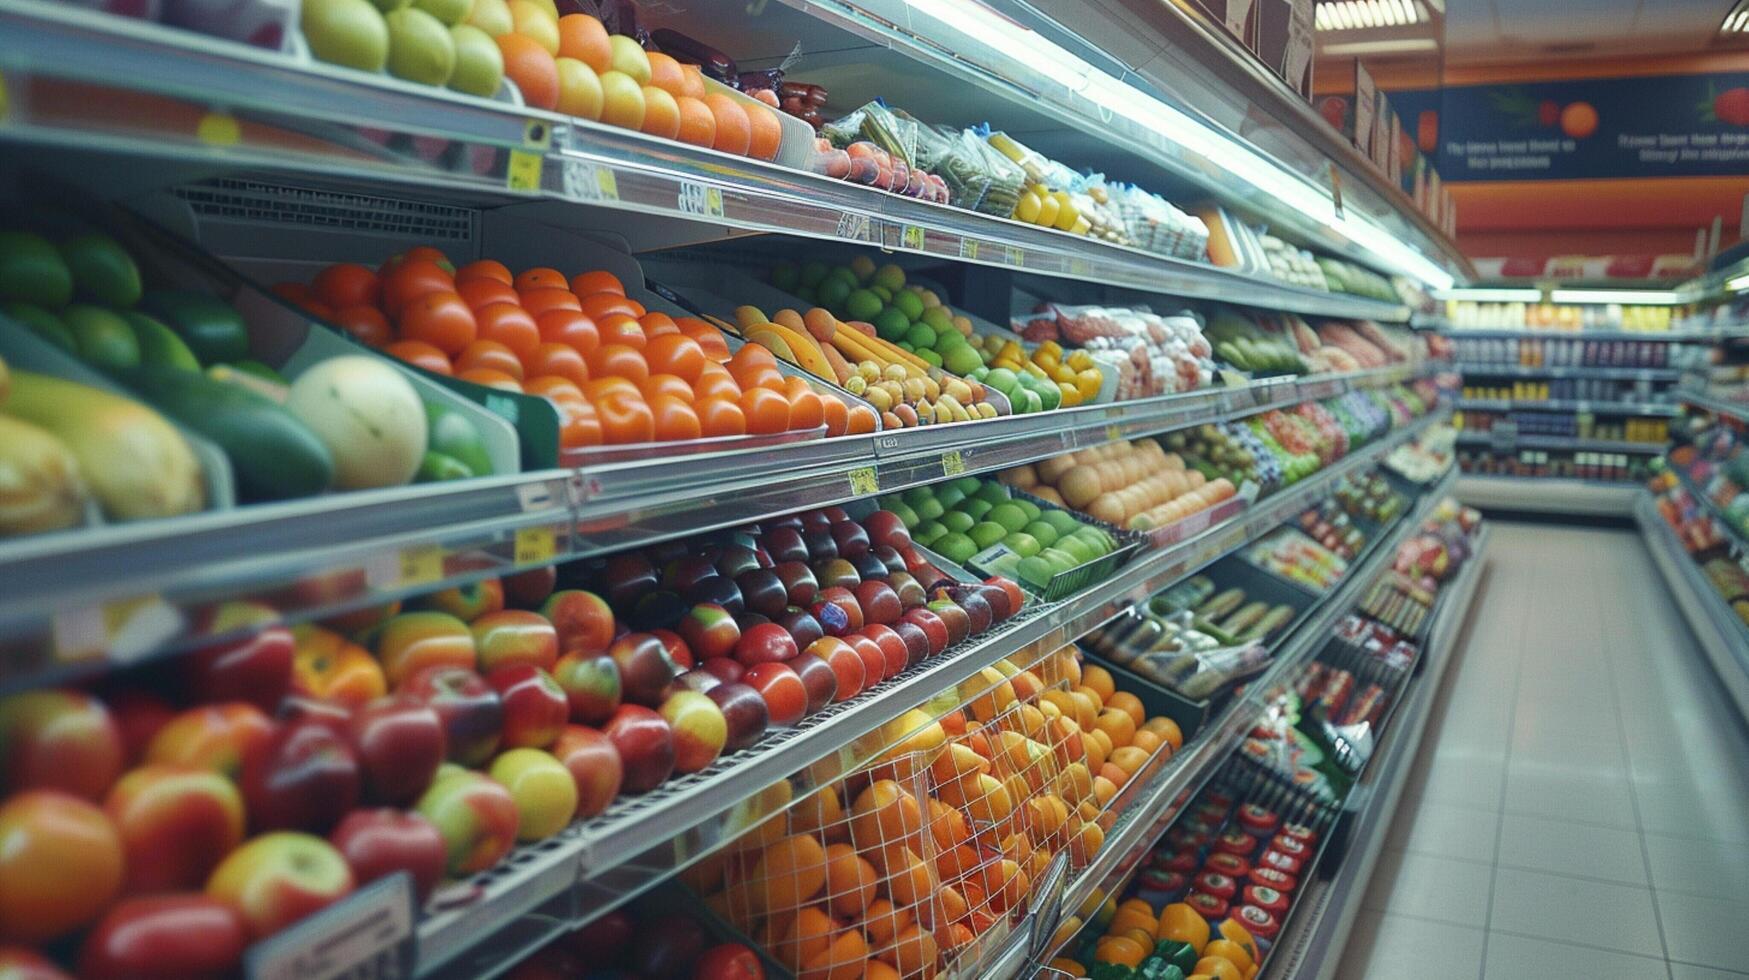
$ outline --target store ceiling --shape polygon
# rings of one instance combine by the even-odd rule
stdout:
[[[1712,47],[1720,25],[1732,6],[1732,0],[1575,0],[1448,0],[1446,15],[1446,55],[1448,64],[1519,60],[1530,57],[1593,57],[1621,54],[1650,55],[1700,52]]]

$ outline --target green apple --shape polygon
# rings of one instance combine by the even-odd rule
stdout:
[[[651,77],[651,68],[646,52],[634,39],[623,35],[610,35],[611,57],[610,70],[616,70],[629,76],[641,86],[649,85]]]
[[[483,31],[491,37],[495,37],[512,32],[514,28],[514,20],[510,11],[507,0],[474,0],[471,10],[466,19],[466,23]]]
[[[973,497],[965,501],[960,505],[959,510],[973,518],[974,522],[983,519],[992,508],[991,502],[978,497]]]
[[[1002,525],[991,521],[984,521],[975,524],[966,534],[979,550],[987,548],[1002,540],[1008,533],[1008,529]]]
[[[496,94],[501,85],[504,69],[501,50],[491,35],[477,27],[466,24],[450,27],[455,53],[455,67],[447,83],[449,89],[488,98]]]
[[[1029,521],[1024,511],[1012,502],[1004,502],[994,506],[986,516],[985,520],[1001,525],[1005,531],[1017,531],[1023,528]]]
[[[1051,524],[1042,520],[1035,520],[1023,528],[1023,532],[1035,539],[1041,548],[1053,546],[1061,535]]]
[[[253,838],[229,854],[207,880],[206,894],[234,906],[241,914],[253,938],[261,939],[343,898],[354,889],[354,877],[344,857],[326,840],[309,834],[292,832],[273,832]]]
[[[1007,534],[1003,540],[1003,544],[1010,550],[1024,558],[1037,554],[1042,550],[1042,546],[1038,540],[1029,534],[1017,531]]]
[[[446,873],[453,878],[465,877],[496,865],[514,846],[519,825],[519,808],[512,794],[504,786],[480,773],[466,770],[445,772],[441,768],[438,776],[416,804],[416,811],[437,826],[446,846]]]
[[[548,752],[531,748],[516,748],[503,753],[492,764],[489,777],[509,790],[515,803],[518,816],[517,839],[525,841],[540,840],[552,836],[568,824],[576,810],[578,798],[577,786],[569,770]]]
[[[944,514],[939,523],[949,531],[963,534],[967,532],[977,523],[973,517],[963,511],[955,510]]]
[[[421,9],[407,8],[386,15],[390,39],[389,70],[391,74],[410,81],[439,86],[446,84],[455,68],[456,56],[455,44],[447,27],[434,16]]]
[[[471,13],[472,5],[471,0],[413,0],[413,7],[424,11],[430,14],[446,26],[453,26],[463,23]]]
[[[303,0],[300,17],[300,26],[314,57],[321,61],[371,72],[381,71],[387,62],[390,46],[389,30],[383,16],[369,0]]]

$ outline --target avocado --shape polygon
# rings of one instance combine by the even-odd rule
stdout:
[[[118,242],[106,235],[94,233],[68,239],[61,244],[60,253],[72,275],[74,287],[78,295],[111,307],[124,308],[133,306],[141,298],[142,288],[140,272],[132,257]]]

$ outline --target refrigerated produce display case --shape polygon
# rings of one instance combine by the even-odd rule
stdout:
[[[1630,316],[1550,315],[1560,334],[1443,298],[1475,277],[1446,227],[1308,104],[1310,37],[1275,10],[1237,34],[1189,5],[1164,6],[1142,27],[1118,7],[1088,6],[1071,30],[1037,4],[975,0],[663,4],[321,0],[231,4],[0,1],[0,977],[492,977],[1327,977],[1351,928],[1487,564],[1489,531],[1463,484],[1551,479],[1624,497],[1722,670],[1745,671],[1745,459],[1719,282]]]

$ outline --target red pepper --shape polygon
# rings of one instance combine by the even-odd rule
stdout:
[[[1279,934],[1280,924],[1277,918],[1269,912],[1254,905],[1244,905],[1237,910],[1234,917],[1255,939],[1266,941],[1272,940]]]
[[[1257,838],[1252,835],[1236,829],[1230,829],[1218,837],[1214,842],[1214,847],[1217,851],[1242,856],[1247,856],[1255,852],[1257,845]]]
[[[1226,917],[1229,909],[1229,902],[1215,896],[1200,892],[1192,892],[1185,898],[1185,902],[1207,919],[1218,920]]]
[[[1193,849],[1185,849],[1179,851],[1169,858],[1162,867],[1166,870],[1187,875],[1194,873],[1198,866],[1198,852]]]
[[[1249,831],[1261,836],[1267,834],[1272,833],[1280,822],[1279,817],[1272,812],[1260,806],[1253,804],[1246,804],[1240,808],[1238,815],[1239,822]]]
[[[1301,841],[1309,845],[1316,843],[1319,838],[1318,833],[1305,825],[1290,823],[1282,826],[1280,836],[1290,837]]]
[[[1248,876],[1249,880],[1254,883],[1270,887],[1278,891],[1291,894],[1297,886],[1297,878],[1284,872],[1268,867],[1253,867]]]
[[[1229,901],[1238,891],[1237,881],[1221,873],[1212,871],[1205,871],[1194,880],[1194,888],[1199,892]]]
[[[1297,876],[1300,872],[1302,863],[1300,859],[1294,857],[1275,850],[1266,850],[1258,860],[1258,866],[1273,868],[1288,874]]]
[[[1255,884],[1246,886],[1243,893],[1243,900],[1246,905],[1255,906],[1278,917],[1285,913],[1290,903],[1289,896],[1270,887]]]
[[[1246,877],[1251,870],[1251,865],[1245,858],[1222,852],[1217,852],[1209,856],[1204,865],[1204,870],[1217,872],[1235,879]]]
[[[1283,854],[1303,860],[1309,853],[1310,845],[1295,838],[1284,835],[1279,835],[1269,844],[1270,848]]]

